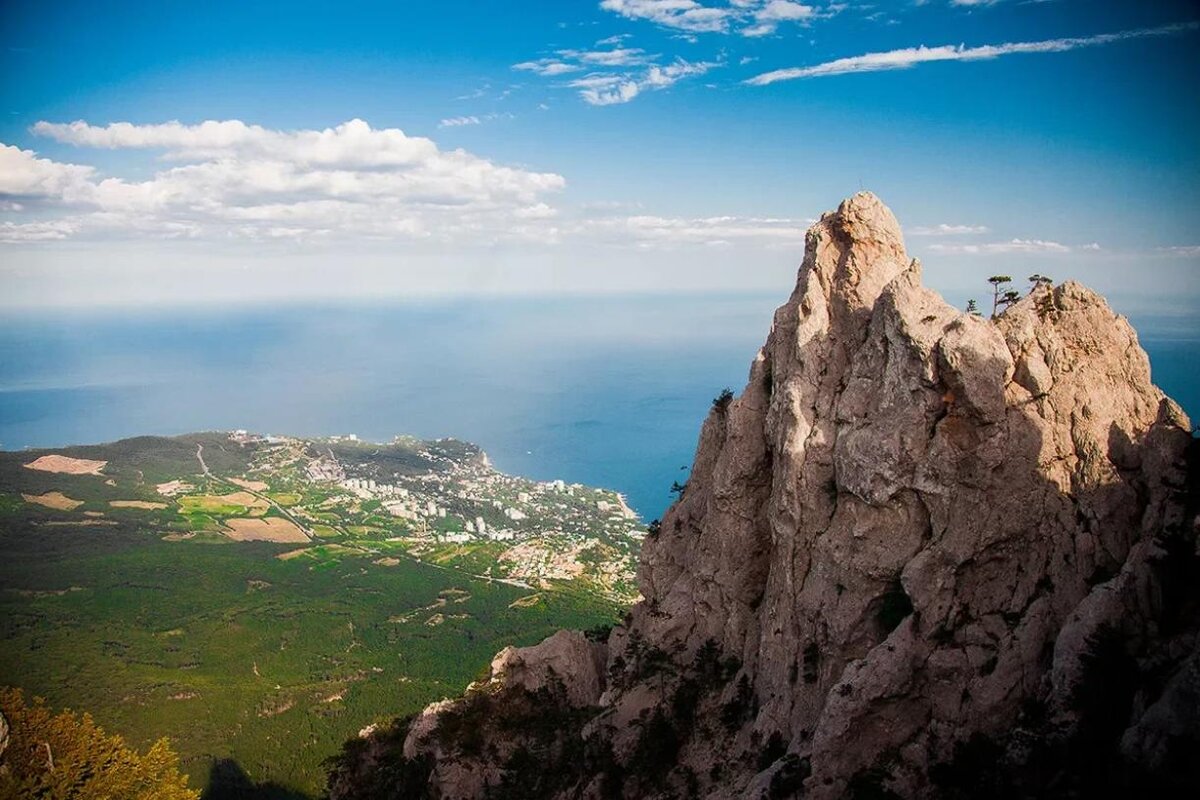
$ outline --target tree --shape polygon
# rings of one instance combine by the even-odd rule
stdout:
[[[1041,286],[1051,286],[1053,282],[1051,278],[1037,273],[1030,275],[1027,280],[1030,281],[1029,294],[1032,294],[1035,290]]]
[[[8,744],[0,758],[0,797],[34,797],[46,800],[85,800],[89,798],[120,798],[130,800],[198,800],[199,792],[187,788],[187,776],[180,773],[178,759],[165,738],[157,741],[143,754],[131,749],[120,736],[108,735],[86,714],[80,716],[65,710],[54,715],[39,697],[27,706],[20,689],[0,688],[0,711],[10,727]]]
[[[713,407],[720,413],[724,413],[734,398],[734,393],[730,388],[726,387],[713,401]]]
[[[972,315],[979,316],[980,314],[977,303],[976,299],[969,299],[967,303],[966,310],[967,313]]]
[[[991,315],[992,319],[996,318],[1001,310],[1014,303],[1019,299],[1019,294],[1009,286],[1012,280],[1011,276],[1003,275],[995,275],[988,278],[988,282],[993,286],[993,306]]]

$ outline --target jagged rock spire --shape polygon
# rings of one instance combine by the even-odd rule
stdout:
[[[874,195],[862,191],[822,217],[809,231],[795,290],[780,309],[739,398],[715,408],[703,425],[687,490],[644,546],[639,574],[644,599],[600,649],[569,633],[497,660],[491,683],[464,702],[431,710],[407,732],[405,764],[446,796],[482,797],[488,787],[527,779],[518,756],[535,745],[558,759],[556,778],[525,797],[655,797],[687,792],[710,798],[804,795],[832,800],[866,787],[910,797],[946,797],[983,779],[1007,796],[1113,788],[1130,779],[1172,790],[1200,777],[1171,767],[1181,743],[1200,735],[1193,697],[1200,696],[1200,673],[1179,668],[1200,640],[1194,611],[1200,598],[1194,515],[1186,496],[1190,422],[1150,381],[1149,364],[1132,328],[1096,294],[1075,283],[1037,289],[994,322],[960,312],[923,285],[894,216]],[[484,755],[465,754],[437,731],[439,718],[475,703],[509,724],[486,728]],[[535,741],[510,724],[536,706],[576,721],[555,738]],[[1106,669],[1120,677],[1117,697],[1103,697]]]

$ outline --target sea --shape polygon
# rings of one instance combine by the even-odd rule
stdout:
[[[339,305],[291,305],[134,311],[68,310],[0,314],[0,450],[109,441],[135,435],[242,429],[265,433],[316,436],[353,433],[365,440],[386,441],[401,433],[426,438],[452,437],[480,444],[498,469],[540,480],[560,479],[619,490],[646,520],[660,516],[669,503],[671,483],[687,477],[700,425],[713,399],[727,386],[739,392],[782,295],[709,295],[487,298]],[[1194,318],[1131,315],[1152,363],[1154,380],[1200,422],[1200,326]]]

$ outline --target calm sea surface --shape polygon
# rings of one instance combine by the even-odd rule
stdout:
[[[540,479],[562,479],[616,488],[647,518],[659,516],[669,500],[667,489],[690,463],[700,423],[713,397],[726,385],[739,391],[781,296],[474,300],[415,305],[310,307],[132,314],[82,314],[75,312],[0,317],[0,448],[13,449],[105,441],[144,433],[173,434],[199,430],[236,428],[301,435],[352,433],[375,441],[406,433],[428,438],[451,436],[481,444],[501,470]],[[1200,410],[1200,328],[1193,319],[1134,318],[1153,363],[1155,381],[1198,419]]]

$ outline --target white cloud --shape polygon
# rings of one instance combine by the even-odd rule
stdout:
[[[609,45],[609,49],[560,49],[552,56],[514,64],[512,69],[532,72],[543,77],[554,77],[595,67],[626,67],[644,65],[652,59],[641,48],[628,48],[619,46],[627,34],[599,40],[596,45]]]
[[[1064,38],[1031,42],[1018,42],[968,47],[961,45],[946,45],[935,47],[919,46],[843,58],[811,66],[780,69],[764,73],[749,79],[744,83],[760,86],[786,80],[910,68],[918,64],[939,61],[975,61],[992,59],[1011,54],[1064,52],[1080,48],[1099,46],[1132,39],[1172,35],[1197,29],[1200,23],[1194,22],[1084,37]]]
[[[694,0],[602,0],[600,7],[629,19],[649,21],[666,28],[692,35],[699,33],[728,33],[735,30],[748,38],[773,34],[781,23],[792,23],[806,25],[818,19],[835,15],[847,7],[842,3],[831,3],[820,7],[795,0],[728,0],[724,3],[706,5]]]
[[[1007,241],[981,244],[933,244],[928,246],[928,250],[943,254],[972,255],[990,255],[1019,253],[1024,254],[1059,254],[1072,252],[1072,247],[1053,241],[1021,239],[1015,238]]]
[[[596,239],[604,243],[643,248],[652,247],[673,247],[693,245],[714,246],[742,242],[766,246],[780,246],[802,247],[807,228],[815,221],[810,219],[768,218],[725,216],[690,218],[647,215],[603,216],[586,220],[575,228],[573,233]]]
[[[186,125],[176,122],[153,125],[38,122],[32,131],[80,147],[159,150],[170,164],[144,181],[99,176],[94,168],[47,160],[15,147],[0,146],[0,200],[35,198],[39,213],[54,208],[74,215],[50,228],[18,218],[5,225],[5,242],[46,240],[70,235],[187,237],[225,239],[230,237],[335,236],[491,241],[511,237],[525,228],[513,225],[566,185],[561,175],[502,166],[462,150],[442,151],[431,139],[409,136],[399,129],[374,129],[359,119],[325,130],[278,131],[233,120]],[[501,114],[446,120],[451,125],[472,124]]]
[[[907,233],[912,236],[950,236],[984,234],[989,232],[989,227],[982,225],[958,225],[942,223],[934,226],[915,226],[908,229]]]
[[[561,50],[557,52],[563,59],[574,59],[582,64],[613,67],[622,66],[634,66],[644,64],[648,61],[645,51],[639,48],[616,48],[609,50],[591,50],[587,51],[571,50]]]
[[[546,58],[533,61],[522,62],[513,65],[513,69],[533,72],[544,77],[552,77],[582,70],[583,66],[576,64],[569,64],[557,59]]]
[[[602,106],[626,103],[638,96],[644,90],[658,90],[668,88],[684,78],[704,74],[718,64],[711,62],[689,62],[679,59],[665,66],[653,65],[640,74],[592,74],[572,81],[567,85],[578,90],[583,100],[591,105]]]
[[[466,126],[473,125],[477,125],[481,123],[480,117],[472,115],[473,116],[464,116],[442,119],[438,124],[439,128]]]
[[[694,0],[602,0],[599,7],[630,19],[651,21],[665,27],[691,32],[724,32],[728,30],[729,20],[735,14],[732,7],[712,7],[704,6]]]
[[[1178,246],[1160,247],[1156,251],[1166,255],[1184,257],[1200,257],[1200,245],[1186,245],[1184,246]]]
[[[69,238],[78,228],[78,223],[70,220],[56,220],[45,222],[15,223],[7,221],[0,223],[0,243],[13,244],[59,240]]]
[[[461,116],[443,119],[439,121],[438,128],[449,128],[479,125],[488,122],[499,119],[511,119],[515,117],[510,113],[490,113],[479,116],[473,115]]]
[[[92,167],[61,163],[37,157],[35,152],[8,145],[0,145],[0,198],[11,198],[6,203],[19,205],[14,198],[52,197],[72,200],[88,185],[95,171]]]

